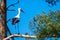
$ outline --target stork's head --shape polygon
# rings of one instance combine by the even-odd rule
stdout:
[[[18,8],[18,11],[20,11],[24,13],[25,12],[21,9],[23,8]]]

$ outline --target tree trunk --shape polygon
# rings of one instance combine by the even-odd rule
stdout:
[[[0,40],[4,40],[2,39],[6,37],[6,0],[2,0],[0,3]]]

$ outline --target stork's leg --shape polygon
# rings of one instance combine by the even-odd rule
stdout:
[[[19,24],[18,22],[18,34],[20,34],[19,29],[20,29]]]
[[[15,35],[16,33],[16,24],[15,26]]]

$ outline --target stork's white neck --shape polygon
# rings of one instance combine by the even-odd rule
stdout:
[[[20,12],[22,11],[18,10],[18,14],[14,17],[16,18],[20,18]]]
[[[21,11],[19,10],[18,10],[18,14],[19,16]]]

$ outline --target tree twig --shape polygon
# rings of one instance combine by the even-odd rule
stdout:
[[[17,3],[18,5],[19,1],[19,0],[17,2],[10,5],[6,8],[8,12],[9,11],[16,11],[12,9],[13,10],[7,9],[12,6],[14,7]]]

